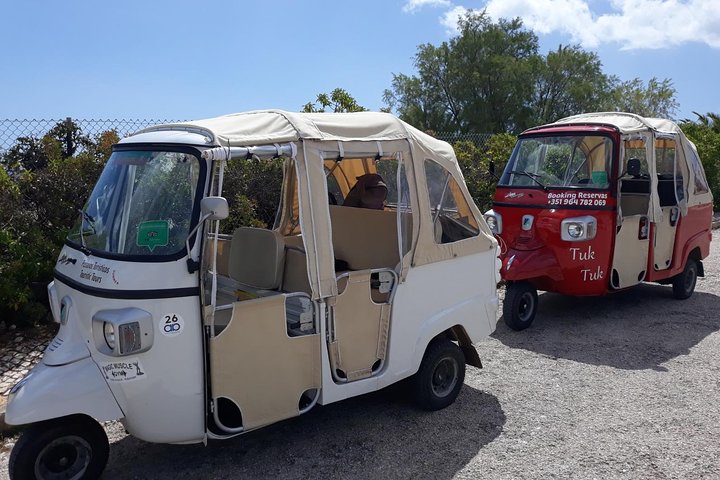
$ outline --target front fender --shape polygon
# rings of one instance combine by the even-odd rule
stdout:
[[[86,358],[61,366],[48,366],[42,363],[36,365],[20,383],[12,389],[6,409],[5,422],[10,425],[22,425],[74,414],[85,414],[100,421],[118,420],[124,416],[100,371],[91,358]]]
[[[501,275],[504,280],[515,281],[546,277],[556,281],[562,281],[563,279],[561,268],[554,253],[547,247],[543,247],[535,250],[521,250],[509,249],[507,253],[502,260],[502,264]]]

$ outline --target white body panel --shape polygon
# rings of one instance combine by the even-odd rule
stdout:
[[[473,342],[477,342],[494,331],[497,322],[496,315],[498,300],[495,287],[497,280],[497,252],[493,250],[488,252],[411,268],[404,283],[398,285],[393,302],[390,324],[389,349],[384,369],[379,375],[363,380],[338,384],[333,381],[327,349],[327,344],[323,341],[323,388],[319,403],[325,404],[378,390],[413,375],[418,369],[428,343],[438,334],[456,325],[462,326]],[[324,318],[323,311],[320,318]]]
[[[50,367],[41,363],[35,366],[24,380],[24,384],[15,394],[11,394],[7,407],[5,421],[12,425],[22,425],[74,414],[87,414],[101,421],[118,420],[123,414],[96,364],[89,357],[67,365]]]
[[[185,258],[167,262],[128,262],[103,258],[88,256],[66,245],[60,252],[60,259],[56,266],[56,272],[87,287],[111,290],[150,290],[184,288],[195,288],[198,284],[197,274],[188,274]],[[58,292],[59,299],[62,300],[63,294]],[[67,259],[75,260],[71,264]],[[194,246],[193,251],[198,250]],[[64,264],[62,258],[66,259]]]
[[[72,301],[67,324],[62,327],[51,344],[61,344],[55,351],[46,351],[43,364],[55,364],[79,356],[78,351],[92,357],[61,367],[43,368],[43,375],[54,377],[50,385],[60,389],[57,379],[62,383],[84,382],[85,372],[76,366],[92,365],[111,402],[120,414],[111,418],[123,417],[123,422],[130,433],[143,440],[157,442],[200,442],[205,440],[205,397],[203,335],[198,296],[138,299],[104,298],[111,295],[123,296],[122,290],[157,290],[157,296],[162,297],[162,289],[197,288],[197,274],[188,274],[184,260],[159,263],[138,262],[134,263],[89,257],[78,251],[65,246],[60,257],[74,259],[76,263],[59,261],[56,270],[60,275],[80,284],[78,288],[112,288],[98,295],[81,292],[57,278],[54,288],[59,299],[70,297]],[[93,335],[92,317],[99,311],[129,308],[141,309],[151,314],[154,331],[152,347],[146,352],[117,357],[103,354],[96,348],[97,336]],[[37,393],[28,387],[36,382],[31,376],[32,381],[22,388],[8,406],[13,416],[8,420],[18,423],[41,420],[34,411],[34,402],[26,399],[44,398],[53,404],[58,401],[50,386]],[[85,413],[101,420],[111,419],[95,415],[103,406],[87,406],[81,388],[65,390],[67,407],[50,409],[44,418],[54,418],[69,409],[74,413]],[[104,365],[137,362],[143,374],[130,378],[105,380],[109,377],[100,373]],[[183,318],[182,331],[172,336],[162,334],[162,319],[169,314],[177,314]],[[80,274],[90,272],[89,265],[93,265],[94,279]],[[96,262],[106,268],[94,269]]]

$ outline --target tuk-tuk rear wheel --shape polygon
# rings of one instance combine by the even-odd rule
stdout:
[[[31,426],[23,433],[11,452],[8,468],[11,480],[41,479],[45,480],[66,479],[98,479],[107,464],[109,452],[109,442],[103,427],[90,417],[83,415],[73,415],[57,419],[38,423]]]
[[[677,299],[686,299],[692,296],[696,285],[698,273],[698,268],[697,261],[693,258],[688,258],[684,271],[674,277],[672,282],[673,290],[673,296]]]
[[[537,310],[538,298],[536,288],[530,283],[526,281],[513,282],[508,284],[503,304],[503,315],[506,325],[512,329],[518,331],[528,328],[532,324]]]
[[[420,408],[432,411],[439,410],[452,404],[459,393],[464,381],[466,367],[464,354],[460,347],[450,340],[444,337],[439,337],[432,341],[428,346],[424,355],[418,371],[412,378],[412,383],[414,399]]]

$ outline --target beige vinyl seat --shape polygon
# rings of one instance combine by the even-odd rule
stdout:
[[[229,277],[239,283],[241,289],[262,296],[277,294],[282,284],[285,255],[285,243],[282,236],[278,232],[271,230],[247,227],[240,227],[233,233],[230,248],[228,271]]]

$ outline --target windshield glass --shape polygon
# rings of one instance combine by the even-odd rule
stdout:
[[[521,138],[516,146],[500,181],[499,185],[543,188],[556,187],[608,188],[612,161],[612,140],[608,137],[597,135],[559,135],[555,136]]]
[[[129,150],[118,150],[113,152],[90,197],[68,237],[71,242],[100,252],[130,255],[169,255],[178,253],[184,248],[187,235],[190,229],[196,189],[200,172],[200,164],[197,157],[191,153],[175,151]]]

